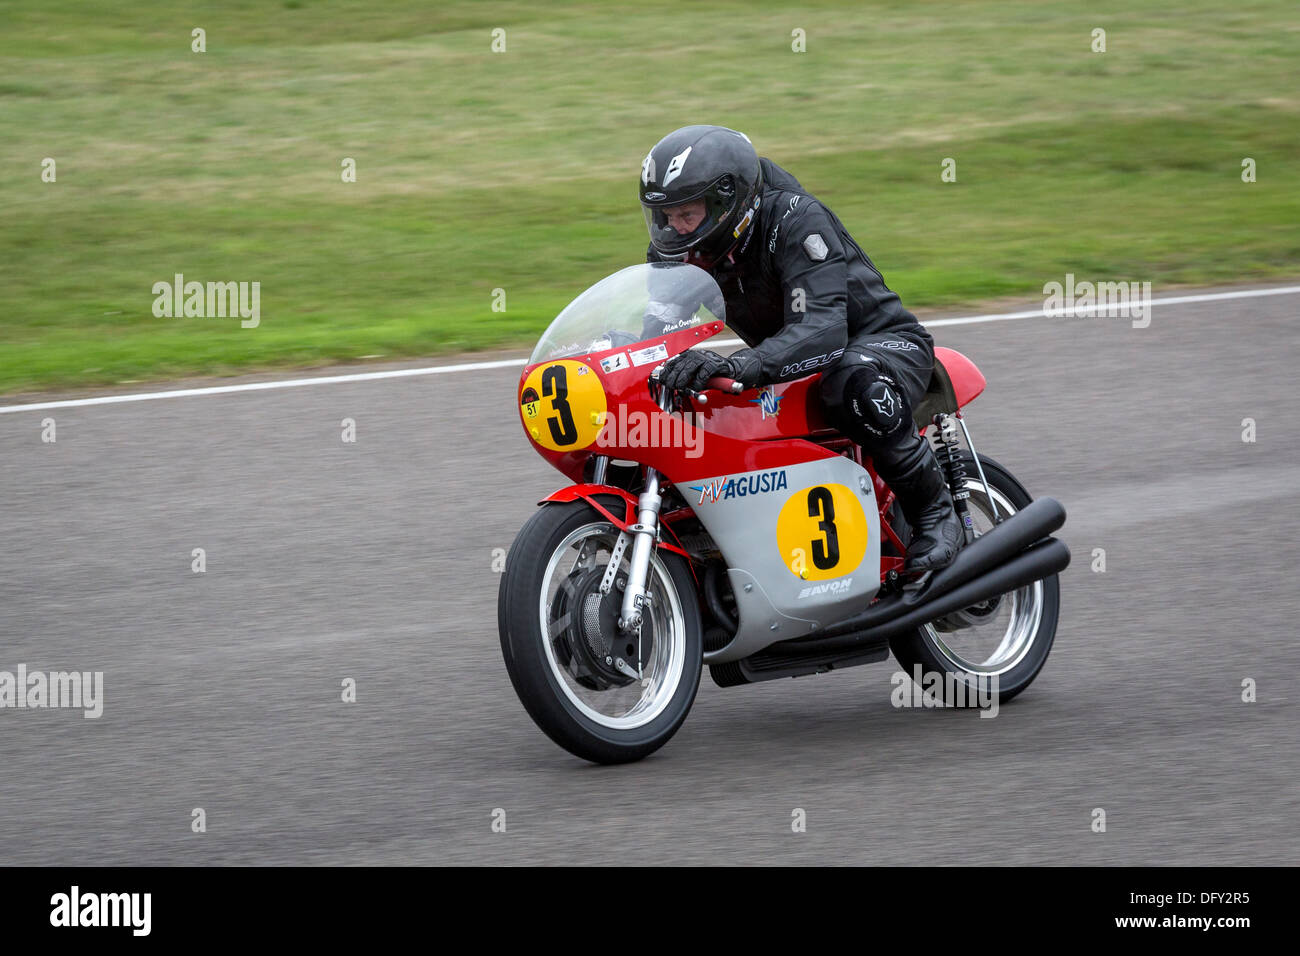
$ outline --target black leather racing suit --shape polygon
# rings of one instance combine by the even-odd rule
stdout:
[[[887,286],[881,274],[831,210],[806,192],[794,177],[768,159],[761,158],[764,188],[755,221],[730,259],[712,270],[725,298],[727,323],[750,348],[747,353],[757,359],[757,372],[747,378],[746,385],[761,385],[800,378],[818,371],[823,372],[822,396],[830,423],[869,448],[873,444],[871,431],[862,427],[861,416],[849,413],[845,391],[849,378],[869,359],[896,381],[915,408],[929,384],[934,357],[932,337]],[[661,260],[651,245],[646,261]]]

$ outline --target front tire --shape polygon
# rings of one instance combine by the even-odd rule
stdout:
[[[660,549],[652,554],[647,586],[651,599],[637,643],[608,627],[608,610],[595,591],[620,530],[583,501],[544,504],[522,528],[509,554],[499,590],[498,619],[503,655],[513,686],[532,719],[554,742],[582,759],[604,764],[639,760],[663,746],[684,722],[696,695],[702,667],[702,627],[693,576],[684,558]],[[601,664],[621,651],[640,676],[624,677]],[[589,641],[592,631],[607,644],[594,654]],[[619,576],[625,576],[630,545],[620,564]],[[611,602],[622,595],[610,591]]]
[[[1027,688],[1043,667],[1053,643],[1059,616],[1060,603],[1058,575],[1054,575],[999,597],[996,604],[979,605],[890,639],[892,654],[914,680],[919,669],[925,687],[944,689],[941,695],[948,706],[971,705],[974,697],[965,690],[958,691],[953,680],[942,679],[948,673],[974,691],[970,674],[978,681],[996,680],[999,703],[1006,703]],[[977,532],[991,530],[993,520],[988,498],[990,490],[1002,517],[1025,508],[1033,498],[1005,467],[987,457],[979,458],[990,489],[986,489],[968,452],[962,451],[966,474],[965,486],[971,493],[968,504]]]

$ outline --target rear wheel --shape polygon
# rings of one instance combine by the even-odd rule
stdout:
[[[552,740],[579,757],[602,764],[640,760],[666,743],[683,723],[694,700],[702,668],[702,630],[693,577],[681,556],[660,550],[652,555],[647,582],[649,597],[639,634],[620,633],[617,623],[631,550],[630,543],[614,570],[607,594],[600,593],[621,531],[584,502],[544,505],[522,528],[509,554],[499,593],[498,615],[502,650],[513,685],[530,716]]]
[[[977,689],[980,682],[995,682],[1000,703],[1008,701],[1025,689],[1042,669],[1053,643],[1059,615],[1059,582],[1056,574],[994,599],[962,610],[891,639],[891,651],[910,676],[922,675],[923,688],[942,688],[944,701],[950,705],[976,702],[968,690]],[[972,457],[963,450],[969,510],[977,533],[985,533],[994,526],[990,494],[1003,518],[1026,507],[1033,499],[1005,467],[984,456],[980,460],[988,486],[981,482]],[[966,684],[966,690],[957,690],[956,681]],[[944,674],[951,674],[957,680],[942,680]],[[926,677],[937,673],[938,679]]]

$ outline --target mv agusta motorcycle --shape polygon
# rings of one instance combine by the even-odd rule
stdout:
[[[604,764],[641,759],[661,747],[681,727],[695,698],[703,665],[722,688],[897,658],[908,675],[946,674],[942,693],[995,676],[1000,703],[1029,686],[1051,650],[1059,613],[1058,573],[1069,564],[1068,548],[1050,534],[1064,525],[1064,508],[1052,498],[1033,499],[1005,467],[975,451],[960,410],[981,393],[986,381],[969,358],[940,347],[928,391],[914,414],[949,478],[967,541],[949,567],[919,578],[902,573],[909,529],[897,502],[857,445],[826,425],[817,390],[819,375],[747,391],[729,379],[712,379],[706,392],[675,397],[657,384],[657,373],[667,359],[720,333],[726,325],[721,290],[708,273],[689,264],[636,265],[609,276],[576,298],[546,330],[520,377],[517,402],[525,435],[541,456],[574,483],[549,495],[517,534],[501,578],[498,607],[500,640],[510,679],[529,715],[552,740],[579,757]]]

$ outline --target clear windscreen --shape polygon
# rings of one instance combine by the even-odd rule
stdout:
[[[624,269],[605,278],[582,293],[559,314],[540,339],[530,359],[530,364],[553,359],[577,356],[652,339],[666,333],[716,320],[726,321],[721,289],[709,273],[695,266],[674,262],[641,264]]]

